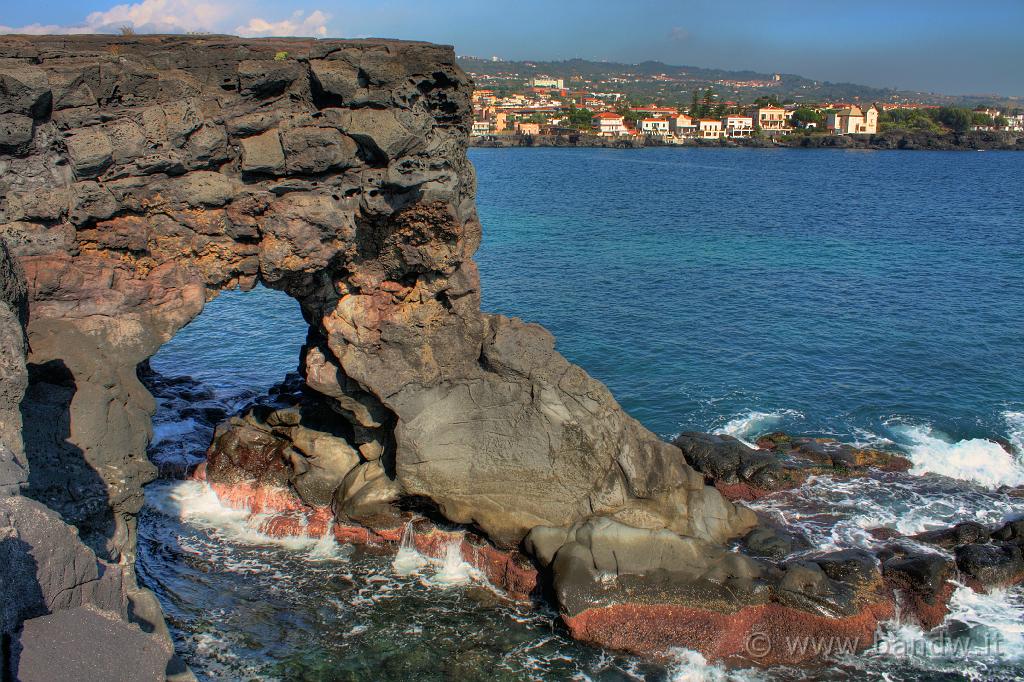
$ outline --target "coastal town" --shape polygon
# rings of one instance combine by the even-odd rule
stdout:
[[[473,137],[480,138],[510,136],[531,137],[587,134],[601,138],[628,138],[683,145],[695,141],[738,141],[751,138],[780,138],[792,135],[871,135],[893,126],[939,130],[1024,132],[1024,109],[1002,110],[981,106],[971,109],[916,102],[890,102],[830,101],[813,103],[788,101],[765,95],[748,102],[724,99],[712,88],[693,93],[689,106],[672,106],[653,103],[639,103],[622,92],[596,92],[584,89],[570,89],[563,78],[539,76],[528,79],[521,88],[499,90],[480,87],[473,92]]]

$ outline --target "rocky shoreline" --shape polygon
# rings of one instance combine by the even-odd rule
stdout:
[[[479,275],[472,257],[481,240],[474,171],[468,159],[471,85],[450,47],[395,41],[244,40],[221,36],[0,36],[0,295],[0,370],[0,557],[16,570],[0,574],[4,672],[25,679],[57,679],[88,669],[94,678],[191,679],[173,647],[157,598],[135,579],[137,517],[157,468],[146,456],[155,408],[146,361],[222,290],[266,285],[298,300],[308,329],[295,375],[233,416],[212,411],[202,417],[218,424],[203,464],[193,471],[229,505],[268,516],[262,530],[275,535],[333,533],[339,541],[398,545],[409,528],[414,546],[431,555],[451,546],[512,596],[553,599],[571,633],[589,643],[661,657],[669,646],[687,646],[715,659],[750,661],[750,637],[841,631],[868,646],[867,634],[896,611],[896,590],[912,593],[923,621],[931,623],[944,606],[949,561],[938,566],[918,546],[928,541],[956,554],[955,568],[981,588],[1012,583],[1024,575],[1017,526],[891,543],[891,553],[812,552],[741,503],[798,485],[813,475],[856,476],[874,468],[906,468],[898,455],[775,434],[759,450],[708,434],[683,434],[674,444],[663,441],[625,413],[605,386],[557,353],[553,336],[538,325],[481,312]],[[813,662],[778,646],[754,663]]]
[[[593,517],[568,528],[535,526],[520,545],[498,546],[472,525],[453,524],[434,508],[409,508],[391,494],[351,493],[351,485],[329,485],[336,495],[330,507],[310,504],[309,469],[294,466],[294,457],[287,454],[305,443],[305,455],[316,461],[315,450],[332,450],[330,435],[311,436],[296,417],[299,395],[282,387],[273,390],[275,408],[261,401],[219,425],[205,460],[191,476],[209,485],[224,504],[262,519],[259,529],[270,536],[320,537],[330,532],[338,542],[377,545],[397,550],[406,532],[419,553],[440,560],[454,543],[461,557],[508,597],[523,600],[553,599],[568,630],[575,638],[598,646],[661,659],[677,646],[702,651],[709,659],[749,666],[824,664],[831,658],[817,649],[796,650],[786,644],[795,638],[836,637],[870,647],[880,626],[898,615],[929,630],[943,623],[956,584],[964,584],[979,592],[1011,586],[1024,580],[1024,524],[1018,521],[992,527],[971,523],[907,537],[887,531],[878,550],[815,551],[807,538],[762,516],[731,548],[663,530],[637,528],[606,517]],[[906,472],[911,463],[897,453],[775,432],[759,438],[756,450],[729,436],[689,432],[673,441],[690,465],[729,499],[758,499],[805,484],[810,476],[845,478],[870,475],[874,471]],[[369,490],[387,488],[386,477],[370,477]],[[357,464],[348,475],[362,480]]]
[[[763,138],[751,138],[735,140],[688,140],[683,144],[669,144],[657,138],[604,138],[589,134],[524,136],[520,135],[497,135],[471,138],[471,146],[483,148],[551,147],[635,149],[649,147],[690,148],[770,148],[837,149],[964,151],[997,150],[1010,151],[1024,151],[1024,134],[994,131],[975,131],[945,134],[916,130],[890,130],[872,135],[792,135],[781,139]]]

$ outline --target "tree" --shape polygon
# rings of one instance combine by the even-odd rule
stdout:
[[[702,100],[702,108],[705,114],[708,114],[712,112],[717,96],[712,88],[707,88],[704,93]]]
[[[770,106],[779,107],[780,105],[779,101],[776,96],[772,95],[773,96],[762,96],[757,98],[754,102],[755,105],[759,107],[765,107]]]
[[[589,109],[572,106],[568,111],[566,116],[565,125],[582,129],[590,128],[593,114]]]
[[[971,115],[971,121],[972,125],[981,126],[989,126],[993,125],[993,117],[987,113],[975,111]]]
[[[972,112],[966,109],[951,107],[941,107],[936,114],[936,120],[957,132],[964,132],[968,130],[972,124]]]
[[[792,120],[797,123],[802,127],[807,127],[807,124],[812,124],[819,125],[823,123],[825,119],[825,115],[809,107],[798,107],[793,113]]]
[[[696,118],[700,118],[702,115],[702,111],[700,103],[699,94],[696,89],[692,93],[692,100],[691,105],[689,110],[692,117]]]

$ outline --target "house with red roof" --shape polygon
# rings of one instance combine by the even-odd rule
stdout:
[[[593,116],[591,120],[592,127],[599,136],[612,137],[623,135],[627,133],[627,129],[625,125],[623,116],[610,112],[603,112]]]

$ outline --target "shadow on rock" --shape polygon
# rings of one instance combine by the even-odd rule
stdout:
[[[74,375],[61,359],[38,364],[29,364],[29,385],[21,405],[24,428],[23,434],[26,456],[29,463],[29,483],[26,495],[46,505],[60,514],[66,522],[79,528],[81,540],[101,557],[116,560],[118,556],[112,554],[115,525],[106,483],[87,458],[83,450],[72,442],[71,405],[78,390]]]

